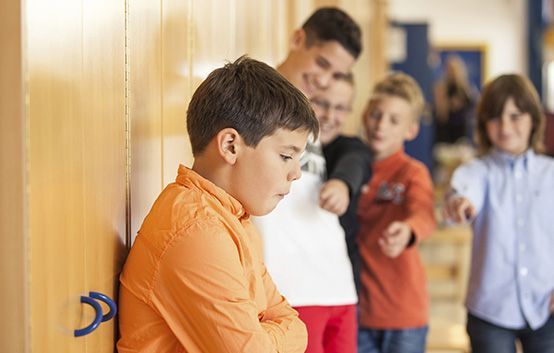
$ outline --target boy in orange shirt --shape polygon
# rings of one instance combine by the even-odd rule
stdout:
[[[421,353],[425,350],[428,316],[428,300],[425,275],[416,246],[419,241],[432,233],[436,226],[433,211],[433,194],[431,177],[424,165],[404,153],[403,142],[416,138],[419,128],[419,120],[424,104],[424,98],[415,80],[406,74],[392,73],[376,85],[364,115],[365,132],[373,158],[372,167],[373,175],[369,182],[362,190],[358,207],[359,226],[358,241],[361,260],[361,292],[359,296],[360,324],[358,339],[358,349],[360,353]]]
[[[307,340],[306,329],[297,314],[277,290],[263,263],[259,236],[250,221],[250,215],[264,215],[270,212],[289,191],[292,182],[300,177],[299,159],[310,134],[318,134],[318,123],[305,96],[272,68],[258,61],[243,57],[212,72],[198,88],[192,98],[187,113],[187,126],[195,159],[192,169],[180,165],[176,181],[165,188],[155,202],[139,231],[121,275],[120,302],[120,339],[117,346],[119,352],[257,353],[274,352],[304,352]]]

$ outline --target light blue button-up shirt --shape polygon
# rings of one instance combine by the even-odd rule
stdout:
[[[499,326],[512,329],[523,328],[527,324],[533,329],[541,327],[549,317],[549,303],[551,295],[554,291],[554,159],[541,155],[537,155],[531,149],[522,155],[514,157],[495,150],[485,157],[468,163],[458,168],[453,175],[451,183],[454,190],[471,201],[478,212],[472,223],[473,233],[472,256],[470,275],[466,304],[469,312],[475,316]]]

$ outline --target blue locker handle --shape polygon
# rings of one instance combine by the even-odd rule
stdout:
[[[101,301],[108,305],[110,309],[110,311],[102,317],[102,323],[111,319],[116,315],[117,311],[117,307],[114,301],[110,298],[104,294],[97,292],[92,292],[92,290],[89,294],[91,298],[93,298]]]
[[[95,318],[92,323],[88,326],[84,328],[74,330],[74,337],[80,337],[88,334],[95,330],[100,324],[102,320],[102,309],[99,303],[95,300],[89,297],[85,296],[81,296],[80,302],[87,304],[93,307],[95,311]]]

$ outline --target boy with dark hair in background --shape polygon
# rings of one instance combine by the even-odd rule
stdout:
[[[268,268],[279,289],[298,311],[308,330],[308,353],[328,352],[354,353],[356,349],[357,322],[356,317],[357,296],[345,242],[345,236],[337,215],[343,214],[351,194],[356,192],[362,184],[351,184],[351,180],[340,175],[338,170],[329,173],[329,179],[326,183],[327,170],[320,142],[316,142],[308,145],[301,162],[302,178],[299,184],[295,184],[286,200],[272,213],[255,221],[263,236],[265,257]],[[335,8],[321,8],[314,12],[301,28],[294,32],[288,56],[277,68],[285,77],[311,99],[314,95],[331,87],[339,80],[349,75],[351,68],[361,51],[361,32],[359,26],[342,10]]]

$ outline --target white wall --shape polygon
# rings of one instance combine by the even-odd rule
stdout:
[[[458,45],[471,44],[483,44],[487,47],[488,61],[485,70],[485,80],[503,73],[512,72],[525,74],[527,70],[527,49],[526,45],[527,9],[525,0],[388,0],[390,19],[405,22],[429,22],[430,43],[438,45],[453,44]]]

